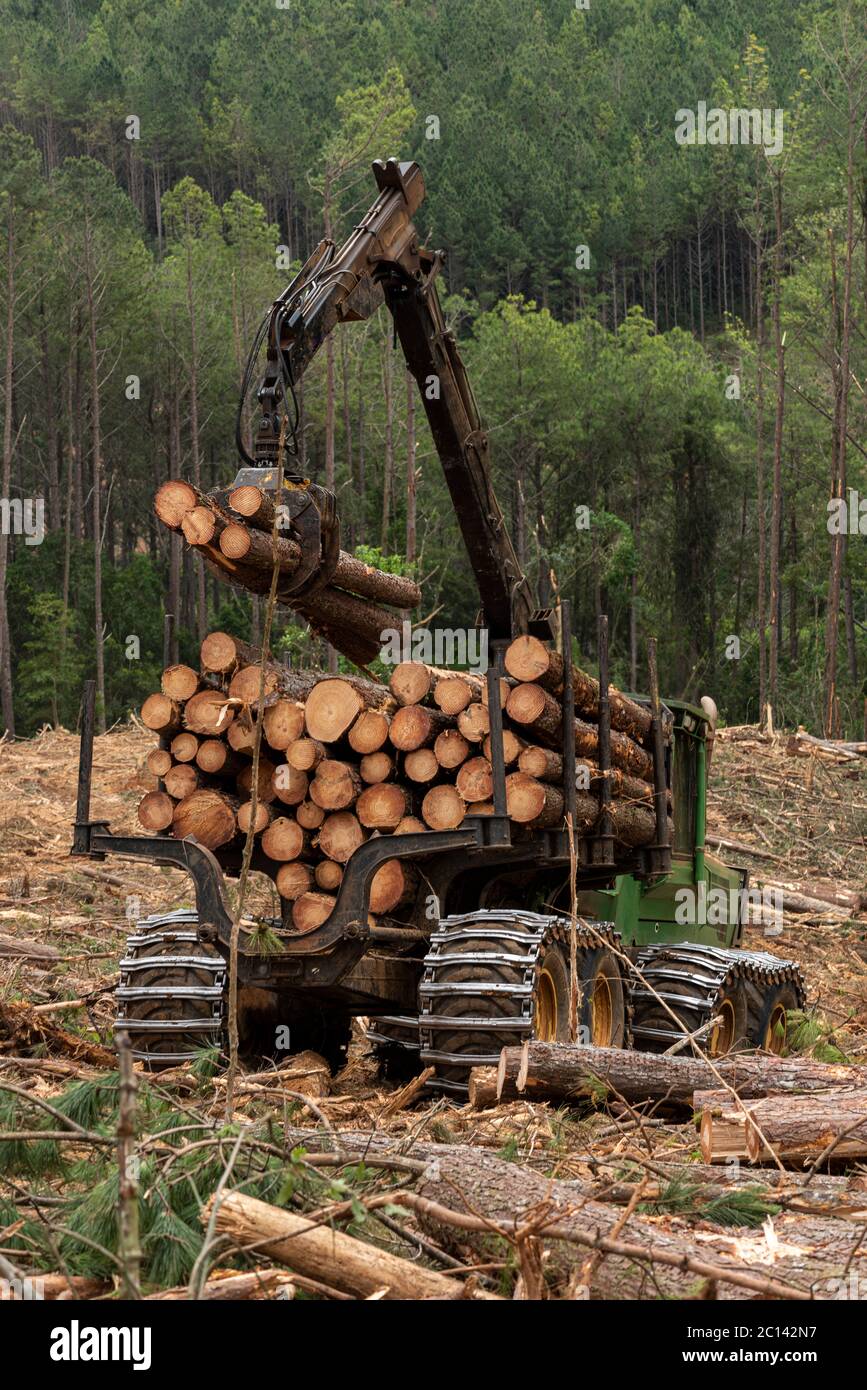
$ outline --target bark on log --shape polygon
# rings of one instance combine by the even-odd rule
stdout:
[[[549,1231],[571,1235],[571,1243],[546,1232],[541,1237],[548,1255],[546,1269],[555,1279],[583,1278],[589,1249],[601,1247],[606,1256],[595,1264],[589,1276],[590,1298],[620,1300],[697,1298],[709,1293],[721,1300],[800,1297],[835,1298],[843,1272],[850,1268],[853,1239],[851,1223],[782,1212],[773,1219],[779,1246],[774,1254],[758,1232],[752,1232],[744,1245],[741,1233],[718,1227],[705,1230],[699,1243],[683,1225],[633,1213],[624,1228],[622,1208],[595,1199],[594,1186],[585,1179],[554,1178],[502,1159],[480,1147],[463,1144],[436,1144],[417,1137],[409,1146],[366,1131],[343,1131],[338,1135],[341,1148],[351,1160],[407,1156],[426,1163],[415,1189],[421,1198],[445,1208],[506,1226],[509,1230],[542,1209],[550,1216]],[[434,1211],[417,1217],[443,1248],[465,1255],[467,1245],[483,1259],[490,1259],[490,1231],[470,1232],[439,1220]],[[332,1141],[290,1125],[283,1134],[286,1144],[303,1145],[308,1151],[333,1152]],[[612,1253],[605,1253],[605,1241],[617,1243]]]
[[[525,729],[532,732],[538,742],[557,748],[562,742],[562,708],[546,690],[534,685],[518,685],[511,691],[506,708],[507,715]],[[626,734],[611,730],[611,765],[646,781],[652,780],[653,765],[651,756]],[[581,758],[598,759],[598,729],[576,717],[575,725],[576,755]]]
[[[518,823],[537,828],[551,827],[563,821],[565,804],[563,792],[548,783],[539,782],[523,773],[517,772],[507,775],[506,782],[507,812],[510,818]]]
[[[300,547],[297,542],[279,536],[275,539],[271,535],[250,528],[240,522],[228,522],[219,535],[219,547],[222,553],[231,559],[271,573],[276,562],[281,571],[291,572],[298,568],[301,554]]]
[[[521,682],[535,682],[559,695],[563,693],[564,663],[562,655],[536,637],[523,635],[514,640],[506,651],[505,664],[507,672]],[[651,712],[623,695],[614,686],[609,686],[609,696],[611,727],[641,741],[649,735],[651,724]],[[574,708],[598,723],[599,711],[599,682],[573,665],[572,669]]]
[[[727,1095],[724,1099],[713,1096],[701,1111],[701,1139],[702,1157],[707,1163],[721,1162],[732,1156],[747,1157],[753,1162],[772,1161],[807,1163],[814,1161],[833,1145],[831,1161],[867,1158],[867,1091],[832,1090],[808,1095],[768,1096],[745,1103],[746,1115]]]
[[[411,609],[421,602],[421,590],[412,578],[387,573],[367,565],[355,557],[341,550],[333,580],[334,584],[356,595],[404,609]],[[274,517],[274,502],[269,494],[254,486],[246,485],[229,492],[227,499],[229,507],[251,525],[260,530],[271,530]]]
[[[260,1251],[285,1264],[296,1273],[362,1299],[381,1297],[390,1300],[458,1300],[468,1296],[463,1284],[456,1278],[438,1273],[335,1229],[331,1225],[312,1222],[306,1217],[275,1207],[237,1192],[232,1192],[220,1203],[216,1219],[216,1232],[230,1236],[241,1249],[255,1242]],[[210,1213],[210,1203],[202,1213],[203,1224],[207,1224]],[[489,1300],[493,1295],[474,1295]]]
[[[680,1055],[668,1056],[639,1051],[533,1041],[525,1047],[506,1047],[501,1054],[499,1072],[503,1080],[502,1094],[524,1094],[528,1099],[565,1100],[574,1097],[599,1096],[603,1091],[631,1102],[666,1100],[692,1109],[694,1092],[719,1086],[717,1073],[745,1099],[785,1093],[815,1092],[837,1087],[867,1088],[867,1066],[824,1064],[808,1058],[780,1058],[772,1056],[734,1056],[715,1059],[712,1067],[702,1059]]]

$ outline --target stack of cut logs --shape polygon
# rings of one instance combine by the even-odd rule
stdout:
[[[201,643],[201,670],[178,664],[164,670],[161,691],[146,698],[140,717],[161,739],[148,758],[148,768],[162,785],[142,798],[137,816],[147,830],[194,838],[212,850],[243,843],[255,814],[254,832],[281,896],[292,901],[295,928],[308,931],[329,917],[349,856],[370,835],[456,829],[465,817],[493,812],[492,754],[486,681],[479,675],[406,662],[395,666],[388,686],[360,677],[291,670],[260,655],[224,632],[214,632]],[[515,825],[532,829],[562,827],[565,813],[562,753],[562,658],[535,637],[521,636],[510,645],[504,661],[508,675],[500,679],[508,815]],[[615,840],[627,846],[646,844],[654,838],[651,755],[643,745],[651,727],[648,710],[611,689],[611,822]],[[574,668],[576,754],[576,833],[591,833],[599,821],[598,684]],[[415,871],[405,860],[384,862],[372,881],[370,912],[395,914],[415,898]],[[255,811],[251,801],[254,738],[262,682],[264,701]]]
[[[312,630],[361,667],[369,664],[380,652],[383,631],[393,627],[399,615],[389,609],[410,610],[421,602],[421,590],[413,579],[376,570],[344,551],[338,553],[326,583],[322,574],[301,594],[292,591],[302,559],[301,545],[293,539],[275,532],[275,504],[269,493],[247,484],[224,492],[206,495],[187,482],[173,478],[162,485],[155,494],[154,509],[161,522],[174,532],[182,534],[192,549],[201,555],[209,570],[222,580],[258,595],[269,592],[275,563],[279,569],[277,597],[306,619]]]

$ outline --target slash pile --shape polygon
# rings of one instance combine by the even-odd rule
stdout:
[[[487,683],[478,675],[405,662],[395,667],[388,686],[361,677],[290,670],[268,659],[264,664],[265,702],[254,833],[281,896],[292,901],[294,927],[305,932],[328,919],[350,855],[369,835],[454,830],[469,815],[492,814],[493,781]],[[160,690],[144,700],[142,722],[161,737],[147,764],[162,788],[145,794],[137,813],[146,830],[189,836],[216,852],[244,840],[251,825],[252,756],[262,668],[255,652],[224,632],[213,632],[201,643],[201,671],[177,664],[164,670]],[[499,690],[502,709],[508,816],[527,831],[562,826],[564,817],[562,737],[562,658],[538,639],[522,635],[509,646]],[[652,757],[643,744],[651,729],[649,711],[611,689],[611,817],[615,839],[626,846],[653,840]],[[577,798],[577,832],[591,832],[599,817],[598,704],[598,683],[574,668],[576,767],[584,772]],[[417,882],[412,866],[396,858],[381,865],[372,882],[369,910],[375,915],[398,913],[414,901]]]

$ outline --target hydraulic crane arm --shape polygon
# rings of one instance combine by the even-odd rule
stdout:
[[[336,324],[367,319],[384,300],[391,313],[408,369],[417,383],[479,589],[484,621],[493,640],[527,630],[535,608],[533,593],[517,559],[491,483],[489,445],[454,337],[446,326],[435,284],[445,256],[422,249],[412,219],[426,192],[418,164],[376,161],[373,166],[380,196],[340,249],[325,240],[275,302],[265,325],[268,345],[266,370],[257,393],[263,414],[256,437],[254,467],[272,470],[278,454],[281,402],[290,410],[295,384]]]

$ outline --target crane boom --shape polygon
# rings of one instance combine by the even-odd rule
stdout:
[[[330,240],[323,241],[273,305],[267,321],[267,363],[257,394],[262,412],[251,465],[273,472],[279,446],[281,405],[288,406],[294,387],[329,334],[340,323],[368,319],[385,300],[409,370],[416,380],[479,590],[483,619],[493,640],[528,630],[535,607],[534,595],[516,555],[492,486],[489,444],[454,336],[446,325],[435,282],[445,255],[422,248],[412,219],[425,194],[424,180],[416,162],[376,161],[373,167],[379,190],[376,201],[339,250]],[[302,487],[305,481],[296,475],[292,481]]]

